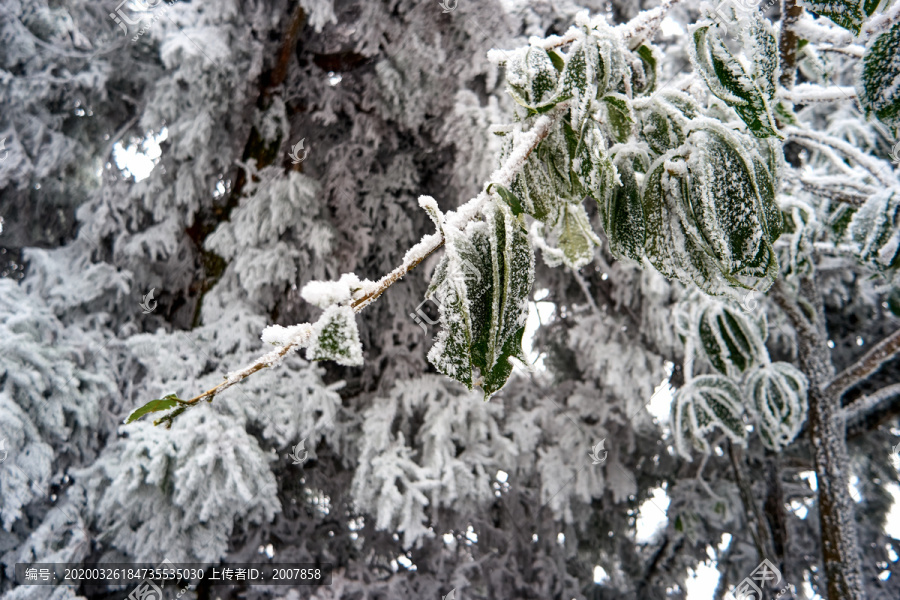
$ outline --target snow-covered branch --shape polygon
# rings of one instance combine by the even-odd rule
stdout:
[[[444,220],[444,225],[461,228],[469,221],[477,217],[490,196],[486,189],[491,183],[509,186],[523,166],[528,157],[550,132],[554,123],[567,108],[567,103],[560,103],[550,114],[539,117],[530,130],[520,133],[509,155],[500,167],[494,172],[482,191],[455,211],[448,212]],[[290,352],[306,346],[312,337],[313,326],[307,323],[286,328],[278,326],[269,327],[263,334],[265,341],[277,341],[283,346],[266,354],[244,368],[228,373],[225,381],[189,400],[182,401],[180,405],[193,405],[204,399],[211,400],[214,396],[262,369],[277,365]],[[401,279],[444,243],[443,235],[439,232],[425,236],[407,252],[401,264],[376,282],[362,282],[352,300],[351,307],[355,313],[359,313],[392,285]]]
[[[865,154],[852,144],[828,135],[795,127],[785,127],[784,132],[789,140],[805,145],[813,144],[818,147],[823,146],[833,148],[865,169],[882,184],[889,187],[897,186],[898,181],[890,175],[891,169],[887,164]]]
[[[825,387],[825,391],[839,397],[847,390],[863,380],[876,371],[886,362],[900,353],[900,328],[874,346],[872,349],[853,364],[839,374]]]
[[[886,386],[872,393],[859,398],[851,404],[842,409],[841,416],[845,423],[849,423],[858,420],[871,412],[877,408],[884,402],[900,396],[900,383],[890,385]]]
[[[852,86],[822,86],[815,84],[804,83],[798,85],[791,89],[783,88],[779,90],[779,96],[797,104],[805,104],[817,102],[830,102],[846,100],[852,100],[857,97],[855,88]]]

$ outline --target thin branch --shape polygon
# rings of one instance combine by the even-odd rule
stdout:
[[[803,189],[818,196],[823,196],[832,200],[857,206],[861,206],[870,196],[855,192],[838,189],[831,186],[821,185],[801,177],[798,181]]]
[[[868,352],[853,364],[839,374],[825,386],[823,391],[838,398],[847,390],[862,381],[880,368],[883,364],[896,356],[900,351],[900,328],[876,344],[876,345]]]
[[[884,186],[891,187],[897,185],[896,179],[890,176],[885,175],[885,163],[866,155],[857,148],[847,142],[837,138],[816,132],[803,130],[793,126],[783,129],[788,139],[805,145],[813,144],[817,146],[822,145],[833,148],[865,169]],[[892,169],[888,168],[886,172],[890,173]]]
[[[822,86],[808,83],[798,85],[791,89],[785,88],[780,89],[778,95],[796,104],[803,104],[849,100],[853,100],[857,98],[857,93],[854,87],[850,86]]]
[[[446,213],[443,226],[464,227],[467,222],[476,218],[490,197],[486,187],[492,183],[509,187],[516,175],[520,171],[528,157],[550,132],[553,124],[563,113],[568,104],[560,103],[552,113],[553,116],[543,115],[537,119],[531,129],[521,134],[512,151],[498,170],[493,173],[484,190],[456,210]],[[211,401],[216,395],[260,370],[277,365],[287,354],[308,344],[312,335],[312,325],[306,323],[287,328],[292,333],[283,346],[261,357],[251,364],[227,375],[225,381],[189,400],[180,402],[181,406],[195,404],[204,399]],[[440,232],[425,237],[405,254],[402,264],[376,282],[367,284],[352,301],[351,306],[355,313],[359,313],[391,286],[417,266],[428,256],[443,244],[444,238]],[[165,421],[165,417],[156,422]]]
[[[743,475],[743,454],[740,448],[735,446],[729,439],[727,444],[735,479],[745,511],[745,517],[750,521],[755,521],[755,528],[751,522],[749,529],[754,541],[760,561],[773,555],[767,524],[763,519],[759,508],[753,497],[752,490],[749,483]]]
[[[878,408],[880,404],[896,397],[900,396],[900,383],[890,385],[886,386],[868,395],[860,397],[851,404],[843,408],[840,415],[846,424],[863,418],[870,413]]]

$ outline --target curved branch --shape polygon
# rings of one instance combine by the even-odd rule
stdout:
[[[866,155],[854,146],[843,140],[827,135],[800,129],[794,126],[783,129],[788,139],[804,145],[812,144],[816,146],[822,145],[833,148],[865,169],[877,180],[885,186],[890,187],[897,185],[896,179],[885,174],[885,163]],[[886,172],[890,173],[892,169],[888,168]]]

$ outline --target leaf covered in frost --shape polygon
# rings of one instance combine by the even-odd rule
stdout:
[[[757,427],[764,445],[777,452],[791,443],[799,434],[806,419],[808,382],[805,375],[791,364],[782,362],[776,362],[763,365],[749,374],[745,386],[746,394],[757,423]]]
[[[345,366],[359,366],[363,364],[362,349],[354,313],[351,307],[346,305],[335,305],[326,309],[314,325],[311,340],[306,352],[307,360],[330,360]]]
[[[676,392],[673,404],[675,425],[674,430],[677,451],[687,460],[691,460],[688,442],[692,441],[695,447],[708,454],[711,448],[705,436],[715,429],[723,431],[733,442],[741,445],[745,444],[747,435],[743,420],[743,399],[739,388],[729,379],[720,375],[703,375],[692,379]]]

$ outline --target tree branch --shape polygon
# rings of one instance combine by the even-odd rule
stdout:
[[[454,211],[448,212],[444,220],[444,226],[463,228],[466,223],[476,218],[491,196],[486,190],[491,183],[509,187],[528,157],[551,131],[553,125],[567,107],[567,103],[560,103],[550,114],[539,117],[530,130],[522,133],[505,161],[491,176],[490,180],[479,194]],[[228,373],[225,381],[187,401],[181,401],[179,408],[195,404],[204,399],[211,402],[214,396],[262,369],[277,365],[290,352],[308,344],[312,335],[312,325],[305,323],[287,328],[291,335],[283,346],[263,356],[244,368]],[[439,232],[425,236],[407,252],[401,264],[376,282],[370,282],[352,299],[351,306],[355,313],[359,313],[392,285],[401,279],[444,243],[444,236]],[[159,420],[155,424],[166,421],[170,423],[172,414]]]
[[[841,416],[845,423],[849,423],[857,421],[864,418],[869,414],[878,409],[881,403],[900,396],[900,383],[897,383],[883,387],[871,394],[859,398],[851,404],[843,408],[841,412]]]
[[[840,398],[847,390],[860,382],[879,369],[884,363],[893,358],[900,352],[900,328],[877,344],[867,353],[825,385],[823,391]]]

